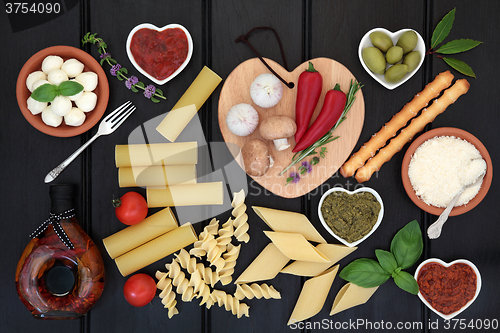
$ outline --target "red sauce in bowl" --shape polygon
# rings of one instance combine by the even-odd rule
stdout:
[[[188,53],[188,40],[184,31],[179,28],[171,28],[160,31],[146,28],[142,28],[135,32],[131,39],[130,48],[133,57],[137,64],[149,74],[159,80],[163,80],[171,75],[183,64],[187,57]]]
[[[466,305],[475,296],[477,284],[477,277],[475,272],[469,265],[461,263],[457,263],[447,267],[435,262],[431,262],[426,264],[420,269],[417,280],[421,294],[434,309],[446,315],[456,312]]]

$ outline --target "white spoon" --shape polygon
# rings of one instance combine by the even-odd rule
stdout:
[[[447,220],[451,211],[455,205],[461,195],[466,189],[475,185],[482,180],[487,170],[484,170],[476,179],[476,180],[469,184],[463,187],[454,197],[446,208],[441,214],[437,220],[433,224],[428,227],[427,234],[430,239],[435,239],[439,237],[441,233],[442,228],[444,224]]]

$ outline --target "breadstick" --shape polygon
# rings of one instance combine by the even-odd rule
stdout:
[[[387,141],[396,135],[397,131],[406,125],[410,119],[417,115],[420,110],[428,105],[429,101],[437,97],[442,91],[450,86],[454,77],[448,70],[437,75],[433,81],[426,85],[423,91],[415,95],[413,99],[404,106],[402,110],[393,116],[391,120],[383,126],[379,132],[373,135],[371,139],[362,146],[357,153],[353,154],[349,160],[343,164],[340,170],[341,174],[345,177],[349,177],[353,176],[357,169],[363,166],[368,159],[374,156],[378,149],[384,146]]]
[[[401,131],[399,135],[392,139],[386,147],[382,149],[361,168],[357,172],[355,177],[358,182],[361,182],[369,180],[374,172],[378,171],[383,164],[391,159],[396,153],[402,149],[404,145],[408,142],[418,133],[423,130],[426,125],[434,120],[436,116],[444,112],[449,105],[454,103],[459,97],[467,92],[470,86],[469,81],[462,79],[455,82],[455,83],[451,88],[447,89],[439,99],[435,100],[431,106],[423,110],[422,114],[418,117],[413,119],[407,127]]]

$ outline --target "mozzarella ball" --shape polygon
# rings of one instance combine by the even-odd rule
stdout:
[[[63,60],[61,57],[57,56],[47,56],[42,62],[42,71],[46,74],[48,74],[51,70],[56,69],[60,69],[63,64]]]
[[[85,112],[87,112],[91,111],[95,108],[97,100],[97,96],[95,93],[91,92],[84,92],[81,97],[77,100],[75,102],[78,108]]]
[[[51,84],[58,85],[63,82],[68,80],[68,76],[63,70],[59,69],[54,69],[50,71],[47,76],[47,79]]]
[[[47,107],[48,103],[46,102],[41,102],[37,101],[31,97],[30,96],[27,100],[27,107],[30,112],[34,115],[36,115],[40,113]]]
[[[98,77],[96,73],[92,72],[84,72],[76,77],[76,80],[84,86],[84,91],[92,91],[97,87],[98,81]]]
[[[85,65],[76,59],[67,59],[63,64],[61,68],[67,75],[68,77],[73,78],[79,75],[83,72],[84,66]]]
[[[42,120],[46,125],[54,127],[57,127],[62,123],[63,117],[57,115],[52,112],[51,107],[49,104],[42,112],[41,116]]]
[[[51,109],[53,113],[59,116],[64,116],[70,112],[72,107],[72,103],[70,99],[65,96],[58,96],[54,98],[54,99],[51,103]]]
[[[40,79],[42,80],[38,80],[33,83],[32,86],[33,91],[40,86],[46,84],[50,84],[50,82],[44,79]]]
[[[71,101],[75,101],[79,99],[83,94],[84,91],[83,90],[81,91],[80,92],[76,94],[71,96],[67,96]],[[72,79],[68,80],[70,81],[79,82],[75,80],[77,79]]]
[[[36,71],[30,74],[29,74],[26,80],[26,85],[30,92],[33,92],[34,89],[32,87],[34,82],[38,81],[39,80],[45,80],[47,79],[47,75],[44,72],[40,71]]]
[[[74,107],[73,107],[69,113],[64,116],[64,120],[66,125],[73,126],[78,126],[82,125],[86,118],[86,116],[84,112],[78,108]]]

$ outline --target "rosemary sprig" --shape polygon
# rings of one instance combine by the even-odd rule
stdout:
[[[116,62],[106,50],[107,46],[103,39],[96,37],[97,33],[91,34],[89,31],[82,40],[82,44],[90,43],[94,45],[97,45],[100,56],[100,65],[102,66],[105,61],[111,67],[110,72],[113,76],[116,76],[118,80],[123,81],[125,80],[126,87],[134,92],[138,92],[138,88],[144,91],[144,96],[155,103],[161,102],[158,98],[166,100],[162,91],[151,84],[147,86],[142,82],[139,81],[137,77],[133,76],[127,77],[128,70]]]
[[[329,132],[327,132],[324,136],[307,148],[297,153],[293,156],[292,161],[284,170],[280,172],[281,176],[293,166],[301,161],[305,158],[309,156],[317,154],[316,148],[323,146],[339,138],[339,136],[334,137],[333,133],[338,126],[347,118],[346,116],[351,107],[355,100],[355,95],[358,90],[362,88],[362,85],[356,81],[354,83],[351,79],[349,90],[346,96],[347,101],[344,109],[339,119]]]

